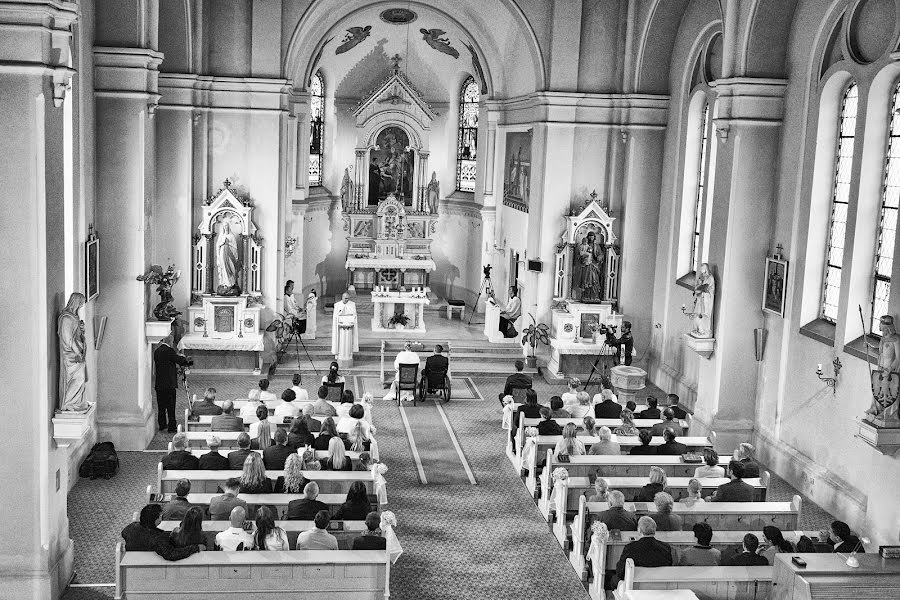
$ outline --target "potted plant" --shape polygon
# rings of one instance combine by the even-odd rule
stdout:
[[[267,378],[272,379],[278,366],[283,359],[293,342],[297,356],[297,371],[299,371],[301,366],[300,361],[300,347],[301,343],[298,324],[295,316],[291,315],[284,316],[276,312],[276,318],[266,327],[265,332],[274,334],[275,342],[275,346],[272,361],[267,372]],[[319,374],[310,358],[313,368],[317,375]]]
[[[532,324],[525,328],[522,333],[522,342],[523,346],[530,345],[531,349],[530,353],[526,358],[526,363],[529,368],[534,368],[536,365],[536,348],[539,343],[549,345],[550,341],[549,334],[549,326],[543,323],[538,324],[533,315],[529,313]]]
[[[164,272],[160,265],[152,265],[145,273],[136,277],[137,280],[145,282],[146,284],[157,285],[156,291],[159,293],[161,301],[156,306],[152,312],[158,321],[170,321],[182,313],[172,305],[173,298],[171,292],[174,285],[178,280],[181,272],[176,270],[174,265],[170,265]]]
[[[388,320],[388,325],[395,329],[404,329],[408,324],[410,319],[406,314],[402,313],[396,313]]]

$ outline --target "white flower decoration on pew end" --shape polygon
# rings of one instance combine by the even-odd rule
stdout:
[[[503,397],[502,401],[505,407],[513,403],[513,399],[514,400],[512,396],[507,394]]]
[[[369,404],[369,405],[373,404],[374,397],[373,396],[370,392],[365,392],[362,397],[361,401],[365,404]]]
[[[591,525],[592,537],[597,537],[599,541],[604,543],[608,541],[609,537],[609,532],[608,528],[606,524],[600,521],[596,521]]]
[[[402,548],[393,529],[397,524],[396,515],[391,511],[384,511],[381,515],[381,520],[380,527],[386,540],[386,547],[392,564],[395,563],[403,552]]]
[[[377,474],[381,475],[383,476],[387,471],[388,473],[388,468],[386,464],[382,463],[376,463],[373,467]]]
[[[567,469],[561,467],[557,467],[552,473],[552,478],[554,482],[567,480],[569,476]]]
[[[530,426],[525,429],[525,433],[526,437],[532,438],[537,436],[538,434],[538,430],[535,426]]]
[[[383,530],[386,526],[393,527],[397,527],[397,520],[395,514],[391,511],[383,511],[381,515],[381,527]]]

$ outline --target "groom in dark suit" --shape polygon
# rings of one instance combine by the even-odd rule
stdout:
[[[178,383],[178,366],[188,366],[193,363],[185,357],[177,353],[174,347],[177,333],[173,323],[173,332],[167,337],[163,339],[154,351],[153,356],[155,371],[155,389],[158,407],[158,422],[160,431],[166,430],[172,434],[177,430],[176,412],[176,394]]]

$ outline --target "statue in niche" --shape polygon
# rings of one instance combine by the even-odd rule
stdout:
[[[342,210],[348,211],[352,208],[353,200],[353,183],[349,175],[349,169],[345,167],[345,170],[340,189],[340,198]]]
[[[699,338],[712,338],[712,324],[715,290],[715,281],[710,271],[707,263],[702,263],[697,275],[693,293],[694,302],[691,316],[694,322],[694,327],[690,335]]]
[[[428,211],[434,214],[438,214],[438,210],[440,195],[439,182],[436,178],[436,172],[432,172],[432,177],[427,186],[426,192]]]
[[[241,269],[241,264],[238,252],[237,236],[233,229],[239,229],[240,225],[236,226],[232,219],[225,217],[222,221],[222,226],[216,242],[216,256],[217,294],[222,295],[240,295],[240,287],[238,283],[238,276]],[[233,293],[237,289],[237,294]]]
[[[85,359],[86,355],[85,326],[78,313],[82,306],[87,302],[83,294],[76,292],[71,294],[65,308],[59,315],[57,332],[59,340],[60,363],[59,384],[60,410],[66,412],[86,412],[92,405],[84,399],[84,393],[87,376]]]
[[[885,424],[896,426],[900,423],[898,416],[898,388],[900,388],[900,336],[896,333],[893,316],[885,315],[880,318],[880,324],[882,335],[878,343],[874,344],[866,340],[868,346],[878,351],[877,370],[871,372],[872,382],[873,401],[866,413],[868,420],[877,420]]]
[[[584,237],[578,247],[578,254],[580,266],[580,301],[585,302],[598,302],[602,299],[603,285],[603,273],[604,251],[603,244],[597,242],[595,231],[589,231]]]

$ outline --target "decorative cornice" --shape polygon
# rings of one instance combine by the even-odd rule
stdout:
[[[396,82],[403,86],[413,100],[432,120],[436,118],[437,114],[431,106],[425,99],[424,95],[412,82],[402,70],[396,68],[373,89],[367,94],[363,98],[354,108],[352,113],[355,118],[374,102]]]
[[[489,122],[494,117],[500,126],[528,123],[556,123],[568,125],[589,125],[607,127],[637,129],[641,128],[662,129],[666,127],[670,100],[668,96],[644,94],[600,94],[557,92],[536,92],[531,94],[510,99],[485,101]]]
[[[291,89],[288,81],[283,79],[245,78],[220,77],[189,74],[176,74],[164,73],[159,75],[159,87],[163,95],[162,108],[173,109],[186,108],[246,111],[286,111],[289,105],[303,99],[291,94]]]

